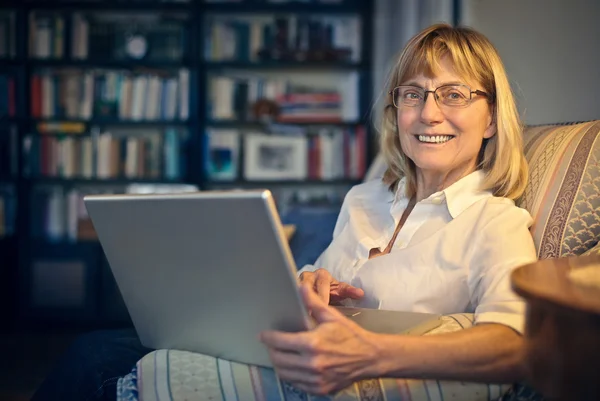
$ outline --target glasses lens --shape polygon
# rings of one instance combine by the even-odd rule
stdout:
[[[411,86],[400,86],[395,89],[394,94],[394,103],[396,107],[406,106],[411,107],[419,106],[422,102],[424,97],[424,93],[422,88]]]
[[[440,101],[445,105],[452,107],[463,107],[467,105],[470,101],[471,97],[471,93],[470,89],[465,86],[459,85],[449,85],[440,87],[436,91],[436,98]]]

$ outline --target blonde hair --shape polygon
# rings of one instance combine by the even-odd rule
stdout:
[[[486,172],[482,190],[492,190],[493,195],[516,199],[524,192],[528,177],[528,166],[523,152],[522,127],[507,76],[501,60],[495,48],[485,36],[469,28],[452,26],[445,24],[436,24],[425,29],[410,40],[400,55],[389,76],[386,102],[381,129],[380,148],[388,167],[382,180],[394,191],[400,179],[406,176],[406,196],[413,197],[416,192],[416,168],[413,162],[404,154],[399,141],[396,110],[392,104],[392,98],[389,92],[407,80],[421,73],[431,75],[440,69],[440,60],[444,57],[449,57],[457,73],[462,76],[481,83],[485,92],[489,95],[490,108],[496,127],[496,134],[483,142],[478,161],[478,168]]]

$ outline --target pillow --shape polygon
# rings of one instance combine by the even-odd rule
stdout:
[[[313,264],[320,255],[328,246],[332,239],[333,232],[341,206],[341,205],[303,205],[290,208],[281,218],[283,224],[290,224],[295,226],[296,230],[289,242],[290,247],[298,269],[302,268],[305,264]]]

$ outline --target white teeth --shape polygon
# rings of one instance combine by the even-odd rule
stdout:
[[[440,135],[436,136],[426,135],[418,135],[418,139],[420,142],[435,143],[444,143],[448,141],[453,138],[452,136],[448,135]]]

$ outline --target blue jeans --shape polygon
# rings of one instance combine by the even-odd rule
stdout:
[[[116,400],[116,385],[119,378],[129,373],[137,361],[153,350],[143,347],[134,329],[118,329],[92,332],[78,337],[60,359],[33,396],[32,401],[60,400],[66,401]]]

